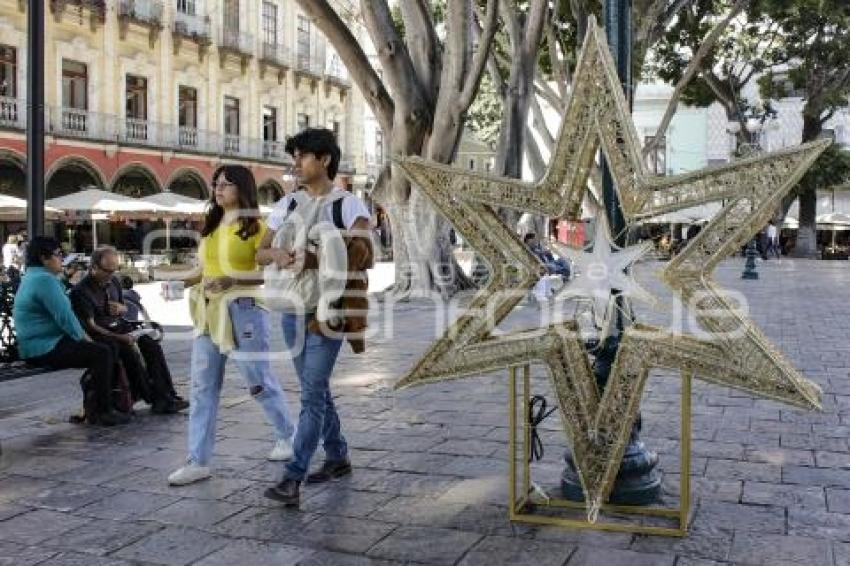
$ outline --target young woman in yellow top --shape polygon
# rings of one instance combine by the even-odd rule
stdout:
[[[268,314],[263,305],[258,285],[262,280],[256,261],[256,253],[267,229],[259,217],[256,184],[250,171],[242,166],[224,165],[215,172],[212,183],[214,190],[206,216],[199,253],[200,264],[196,273],[185,282],[192,287],[190,301],[195,332],[191,361],[191,404],[188,441],[188,463],[168,476],[168,483],[174,486],[185,485],[211,477],[210,462],[214,450],[216,418],[226,361],[232,355],[249,388],[252,397],[260,404],[274,428],[277,442],[269,456],[270,460],[286,460],[292,457],[292,439],[294,426],[289,416],[283,391],[277,378],[271,371],[269,357],[269,329]]]

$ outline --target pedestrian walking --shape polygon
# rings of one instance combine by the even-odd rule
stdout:
[[[271,371],[269,355],[269,322],[259,285],[263,281],[256,262],[256,253],[267,230],[259,215],[256,184],[250,171],[242,166],[224,165],[215,172],[212,182],[214,190],[206,215],[199,252],[200,269],[183,283],[190,288],[190,305],[195,333],[191,357],[191,405],[189,423],[187,464],[171,474],[167,479],[170,485],[179,487],[211,477],[210,464],[214,448],[216,419],[226,363],[229,357],[233,358],[248,386],[252,398],[260,404],[274,429],[276,442],[268,458],[273,461],[291,459],[294,427],[288,414],[284,393],[277,378]]]
[[[349,192],[334,186],[341,153],[331,130],[308,128],[287,141],[286,150],[293,157],[299,184],[305,188],[280,200],[268,218],[269,232],[263,240],[257,260],[274,274],[280,270],[291,279],[300,304],[284,310],[282,317],[283,336],[301,385],[301,406],[294,444],[294,458],[284,467],[283,480],[266,491],[266,496],[290,506],[299,505],[301,482],[319,483],[350,474],[352,470],[348,449],[330,386],[330,380],[344,337],[348,338],[355,352],[362,352],[365,346],[362,337],[368,305],[366,298],[366,269],[373,265],[369,210],[361,200]],[[307,473],[321,439],[326,458],[320,469],[313,473]],[[341,267],[346,281],[344,291],[332,279]],[[331,242],[345,241],[341,248]],[[267,291],[273,286],[267,277]],[[280,248],[271,245],[284,242]]]

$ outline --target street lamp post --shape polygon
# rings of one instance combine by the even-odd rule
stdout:
[[[610,499],[614,504],[641,505],[655,502],[660,498],[661,484],[661,475],[656,468],[658,461],[657,454],[648,450],[640,439],[641,419],[639,415],[630,437]],[[631,0],[606,0],[604,17],[607,40],[612,51],[621,83],[628,101],[632,99],[631,53],[632,49],[631,24]],[[627,321],[622,313],[631,313],[631,307],[624,296],[616,294],[616,331],[595,347],[594,374],[601,391],[606,387],[620,344]],[[616,246],[626,247],[626,224],[612,175],[607,163],[603,158],[603,196],[606,218]],[[581,484],[570,451],[565,454],[566,466],[562,475],[561,487],[566,499],[580,501],[584,498]]]
[[[754,236],[747,244],[745,252],[746,261],[744,270],[741,275],[741,279],[754,280],[758,280],[759,276],[756,265],[756,257],[759,255],[755,238]],[[754,117],[750,117],[745,124],[745,128],[750,134],[751,142],[748,146],[747,151],[747,155],[754,155],[760,152],[761,149],[759,136],[762,129],[762,122]]]
[[[44,142],[45,122],[44,55],[45,19],[44,0],[29,0],[28,5],[28,48],[27,71],[27,196],[28,200],[27,217],[28,238],[44,234],[44,202],[45,198],[44,175],[44,160],[45,146]]]

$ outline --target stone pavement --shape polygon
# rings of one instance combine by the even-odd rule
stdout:
[[[715,566],[720,564],[850,566],[850,303],[848,262],[773,261],[760,264],[760,281],[740,281],[741,259],[721,265],[717,276],[726,287],[742,291],[761,327],[825,393],[823,413],[805,413],[741,393],[696,383],[693,401],[693,513],[690,536],[680,539],[535,527],[508,522],[506,509],[507,393],[505,375],[491,375],[392,393],[389,384],[411,365],[433,337],[437,310],[419,302],[400,306],[393,317],[375,316],[372,327],[379,331],[366,356],[343,355],[333,382],[356,469],[351,477],[326,486],[305,488],[300,511],[285,510],[262,497],[262,492],[281,470],[263,459],[272,442],[258,407],[248,399],[234,368],[229,369],[218,431],[215,479],[178,490],[167,487],[165,477],[184,457],[186,416],[155,417],[142,407],[134,424],[111,430],[66,424],[66,416],[79,405],[78,372],[61,372],[0,384],[0,564],[159,564],[238,565],[499,564],[638,566]],[[679,380],[661,372],[651,380],[643,405],[644,441],[660,453],[668,503],[675,503],[678,481]],[[565,444],[555,415],[542,432],[546,456],[534,466],[536,481],[549,490],[556,486]],[[185,392],[189,343],[172,332],[166,349],[181,389]],[[281,373],[293,412],[297,407],[297,387],[288,364],[281,364]],[[538,311],[526,305],[507,324],[526,324]],[[534,391],[553,398],[540,369],[535,367]],[[646,275],[652,263],[638,270],[649,288],[658,288]],[[659,315],[644,314],[641,319],[660,321]]]

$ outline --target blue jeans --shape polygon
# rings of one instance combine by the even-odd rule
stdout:
[[[294,426],[288,414],[284,393],[276,376],[272,374],[269,358],[269,326],[268,313],[256,305],[252,298],[241,298],[232,301],[228,307],[237,348],[231,353],[253,397],[261,406],[274,428],[277,439],[288,439],[293,436]],[[191,361],[191,401],[188,444],[190,462],[204,466],[209,464],[214,450],[216,419],[225,368],[228,356],[221,353],[217,345],[212,342],[209,335],[202,335],[194,338]]]
[[[307,325],[313,315],[284,314],[282,319],[283,337],[292,359],[301,386],[301,407],[294,445],[294,459],[285,466],[284,477],[304,482],[312,458],[321,438],[326,455],[326,461],[337,461],[347,459],[348,450],[346,441],[342,435],[340,421],[330,389],[329,381],[343,340],[329,338],[307,331]]]

